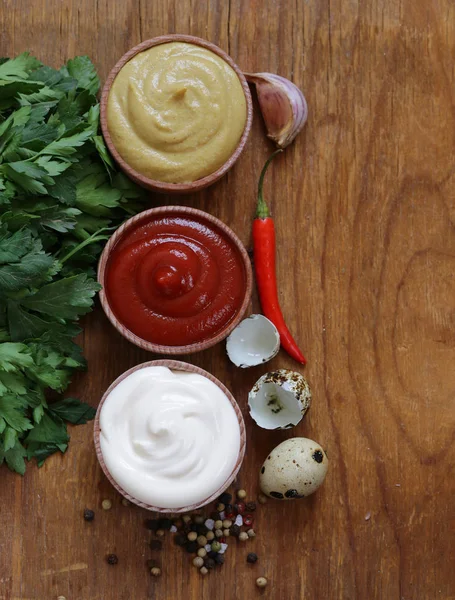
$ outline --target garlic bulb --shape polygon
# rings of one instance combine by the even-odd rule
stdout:
[[[266,127],[268,137],[274,141],[279,148],[284,148],[290,144],[301,130],[307,120],[308,110],[306,100],[302,92],[296,85],[286,78],[270,73],[244,73],[248,82],[255,84],[259,103]]]

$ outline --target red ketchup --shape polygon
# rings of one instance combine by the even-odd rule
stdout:
[[[152,343],[169,346],[181,346],[200,342],[213,337],[225,329],[238,313],[244,297],[246,285],[246,277],[241,255],[229,238],[213,224],[193,216],[182,213],[182,215],[152,215],[149,220],[127,231],[112,251],[106,268],[105,291],[112,310],[119,321],[137,336]]]

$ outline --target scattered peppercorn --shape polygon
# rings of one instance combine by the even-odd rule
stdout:
[[[230,533],[230,529],[224,529],[223,532],[223,536],[225,537],[229,537]]]
[[[216,520],[214,523],[214,528],[215,530],[223,528],[222,527],[222,521],[220,520]]]
[[[130,503],[126,498],[122,498],[121,503],[122,505],[126,507],[130,505]]]
[[[230,527],[230,532],[232,536],[237,537],[239,536],[241,529],[238,525],[235,524]]]
[[[204,523],[205,519],[202,515],[196,515],[193,520],[196,524],[200,525]]]
[[[154,540],[151,540],[150,545],[151,550],[155,550],[159,551],[162,550],[162,541],[156,539],[152,539]]]
[[[225,511],[225,507],[226,508],[224,503],[219,503],[216,507],[217,511],[220,512]]]
[[[174,543],[178,546],[184,546],[187,540],[187,537],[183,534],[179,533],[174,536]]]
[[[203,524],[196,524],[196,529],[195,529],[199,536],[200,535],[204,535],[206,534],[208,530],[206,526]]]
[[[216,521],[220,519],[220,515],[218,511],[212,511],[210,514],[210,518]]]
[[[217,552],[211,550],[207,552],[207,556],[210,558],[215,559],[217,555]]]
[[[215,537],[215,535],[213,531],[208,531],[205,536],[207,540],[208,541],[212,541]]]
[[[159,567],[155,567],[151,569],[151,574],[152,576],[157,577],[161,575],[161,569]]]
[[[185,547],[186,551],[191,554],[192,553],[196,553],[199,547],[198,543],[195,541],[191,542],[188,542]]]
[[[204,566],[200,568],[200,573],[205,576],[206,574],[207,576],[208,570],[205,566]]]
[[[190,523],[191,521],[191,517],[188,515],[184,515],[182,518],[183,522],[186,524]]]
[[[201,535],[197,537],[197,543],[200,545],[198,546],[204,547],[207,543],[207,538],[203,535]]]
[[[259,494],[258,499],[259,503],[262,504],[263,504],[267,503],[267,497],[263,494]]]
[[[155,534],[159,537],[163,537],[165,535],[165,531],[163,529],[160,529],[156,530]]]
[[[246,498],[247,496],[247,494],[245,490],[241,489],[239,490],[237,490],[236,495],[238,499],[242,500]]]
[[[159,523],[158,519],[147,519],[145,522],[145,524],[146,528],[152,531],[157,531],[155,530],[159,529]]]
[[[112,504],[111,500],[107,499],[106,499],[102,501],[102,509],[105,510],[110,510],[112,506]]]
[[[209,557],[204,560],[205,567],[208,569],[212,569],[214,568],[216,563],[215,562],[213,558],[212,558]]]
[[[85,509],[83,514],[84,518],[85,521],[90,522],[94,520],[95,515],[94,511],[89,509]]]
[[[172,525],[172,521],[170,519],[164,518],[159,520],[159,529],[167,530],[171,530],[170,529]]]
[[[258,577],[256,581],[256,585],[261,588],[262,588],[266,587],[268,582],[266,578],[264,577]]]
[[[245,511],[246,506],[245,503],[241,502],[239,502],[234,505],[234,508],[237,513],[238,514],[242,515]]]
[[[216,529],[215,532],[215,537],[217,538],[221,538],[223,535],[223,531],[220,529]]]
[[[253,524],[254,520],[254,517],[250,514],[246,514],[243,518],[243,524],[248,527],[249,527]]]
[[[239,535],[239,540],[242,541],[247,541],[249,538],[248,534],[245,532],[241,532]]]
[[[59,596],[58,595],[57,600],[65,600],[67,599],[63,596]]]
[[[217,541],[213,541],[211,545],[211,550],[218,553],[221,549],[221,543]]]
[[[232,525],[232,521],[229,519],[225,519],[223,522],[223,527],[226,529],[231,527]]]
[[[181,519],[177,519],[173,521],[174,526],[179,530],[180,529],[183,527],[183,520]]]
[[[118,563],[118,559],[117,555],[113,554],[108,554],[110,555],[107,555],[106,559],[109,565],[115,565]]]
[[[254,512],[256,509],[256,503],[254,502],[247,502],[245,506],[247,511],[250,512]]]
[[[204,558],[207,554],[207,552],[205,548],[199,548],[197,552],[197,555],[202,558]]]
[[[247,562],[253,564],[257,562],[258,558],[257,554],[253,553],[249,553],[247,556]]]
[[[217,554],[217,555],[214,560],[219,565],[220,565],[224,564],[225,560],[225,558],[224,554]]]
[[[255,537],[256,535],[254,530],[253,529],[249,529],[247,532],[248,536],[251,538]]]
[[[190,542],[197,540],[198,535],[197,534],[195,531],[190,531],[192,532],[188,533],[187,538]]]
[[[204,559],[198,556],[193,559],[193,565],[198,568],[202,567],[204,564]]]
[[[232,501],[232,495],[228,493],[224,493],[220,495],[218,499],[219,502],[225,504],[225,505],[228,504]]]

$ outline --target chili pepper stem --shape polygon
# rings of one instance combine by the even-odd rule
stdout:
[[[258,199],[256,213],[256,218],[264,219],[270,216],[270,212],[266,203],[263,197],[263,184],[266,172],[270,164],[277,154],[278,154],[284,151],[282,149],[278,149],[269,157],[264,166],[261,172],[258,185]]]

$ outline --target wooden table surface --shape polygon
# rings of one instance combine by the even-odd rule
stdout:
[[[310,499],[285,503],[270,501],[257,514],[258,537],[247,546],[260,556],[255,566],[245,564],[246,547],[231,545],[224,568],[202,579],[186,554],[167,540],[161,556],[163,577],[152,580],[145,566],[150,536],[142,524],[147,512],[123,505],[100,471],[93,448],[91,424],[73,429],[68,454],[51,458],[41,470],[30,465],[24,478],[0,469],[0,600],[101,600],[192,599],[241,600],[262,596],[275,600],[447,600],[455,598],[454,539],[455,393],[455,69],[455,4],[450,0],[261,0],[115,0],[4,0],[0,12],[0,53],[12,56],[26,49],[54,67],[76,54],[89,54],[104,79],[117,58],[139,41],[168,32],[192,33],[220,45],[246,71],[270,71],[293,79],[305,92],[311,113],[304,133],[271,168],[265,188],[277,223],[278,267],[283,311],[309,360],[305,372],[313,391],[313,404],[305,420],[293,431],[269,433],[253,425],[246,411],[247,392],[265,368],[241,371],[227,362],[224,345],[186,358],[218,376],[233,391],[245,414],[248,436],[247,455],[237,484],[256,495],[258,468],[270,449],[289,436],[308,436],[326,446],[331,464],[324,487]],[[211,212],[233,228],[249,249],[257,176],[270,150],[256,106],[253,130],[244,155],[231,172],[214,187],[193,196],[171,199]],[[76,379],[70,390],[95,406],[110,382],[126,369],[153,357],[122,340],[98,308],[86,321],[82,340],[90,370]],[[297,366],[282,352],[269,368]],[[96,509],[96,520],[89,525],[81,518],[84,506]],[[259,574],[269,578],[269,587],[261,593],[254,585]],[[113,551],[120,557],[117,567],[107,566],[104,556]],[[111,498],[115,506],[108,513],[99,509],[103,498]],[[169,202],[167,197],[150,196],[150,205]],[[251,309],[259,310],[256,296]]]

